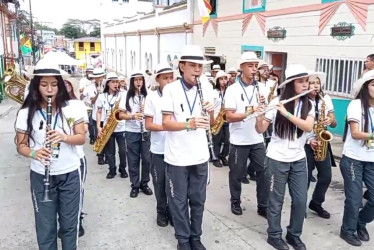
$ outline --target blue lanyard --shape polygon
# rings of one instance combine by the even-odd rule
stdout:
[[[115,102],[113,103],[111,103],[113,99],[116,95],[112,95],[112,97],[110,101],[109,100],[108,98],[109,96],[108,92],[106,98],[108,102],[109,107],[110,105],[110,109],[111,111],[113,107]]]
[[[250,105],[254,95],[255,88],[253,85],[253,90],[251,98],[249,99],[246,91],[244,85],[246,85],[242,82],[241,78],[239,78],[239,82],[243,90],[248,101],[248,105]]]
[[[370,109],[368,109],[370,122],[371,126],[371,132],[373,133],[374,132],[374,128],[373,119],[370,112]]]
[[[54,125],[53,126],[53,130],[55,130],[57,123],[58,113],[56,113],[55,118]],[[45,115],[43,110],[39,110],[40,114],[41,114],[45,121],[47,121],[47,119],[46,115]]]
[[[219,95],[221,99],[222,103],[224,101],[225,91],[224,91],[223,95],[220,89],[219,91]]]
[[[183,88],[186,100],[189,107],[191,117],[195,106],[195,105],[197,97],[197,90],[196,93],[195,97],[192,107],[191,106],[187,95],[186,90],[187,87],[186,87],[184,82],[182,78],[181,80],[182,88]]]
[[[301,101],[301,100],[299,100],[296,113],[297,114],[295,114],[297,118],[300,111]]]

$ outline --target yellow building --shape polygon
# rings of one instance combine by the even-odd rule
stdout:
[[[75,56],[77,60],[85,60],[86,64],[91,64],[91,56],[98,56],[101,52],[101,40],[100,38],[92,37],[83,37],[74,40],[74,44]]]

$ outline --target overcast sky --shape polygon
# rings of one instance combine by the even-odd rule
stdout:
[[[29,11],[29,1],[31,1],[32,9],[32,13],[37,22],[52,22],[46,25],[60,29],[65,22],[70,18],[78,19],[82,20],[95,19],[93,18],[100,19],[100,1],[109,1],[111,0],[20,0],[21,8],[22,9]]]

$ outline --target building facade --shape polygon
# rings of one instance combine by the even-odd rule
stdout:
[[[101,52],[101,40],[100,38],[92,37],[84,37],[75,39],[74,40],[75,58],[78,60],[86,60],[88,64],[90,61],[90,57],[93,56],[98,56]]]
[[[193,42],[205,48],[205,54],[217,63],[221,63],[221,68],[238,67],[237,60],[243,51],[255,51],[259,57],[274,65],[274,70],[283,79],[286,66],[292,63],[301,63],[311,70],[323,71],[327,73],[327,81],[324,87],[326,93],[332,95],[339,126],[331,131],[339,135],[343,133],[345,113],[351,96],[352,83],[363,73],[365,56],[373,53],[372,49],[374,44],[373,36],[374,24],[374,0],[268,0],[210,0],[211,4],[214,8],[210,20],[203,25],[199,17],[198,9],[194,8]]]
[[[106,9],[115,8],[122,14],[109,20],[102,20],[101,26],[103,46],[103,57],[105,66],[109,70],[115,71],[120,74],[127,76],[135,69],[154,71],[156,65],[161,62],[167,62],[171,64],[172,60],[178,58],[186,44],[191,43],[192,33],[192,10],[189,6],[190,1],[172,0],[167,1],[159,0],[150,1],[146,2],[142,1],[131,0],[127,3],[113,3],[107,4]]]

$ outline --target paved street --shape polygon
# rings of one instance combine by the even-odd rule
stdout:
[[[91,146],[87,143],[85,149],[88,161],[88,171],[84,209],[87,214],[84,225],[86,232],[85,236],[80,239],[80,249],[176,249],[176,242],[174,238],[172,227],[161,228],[156,226],[155,196],[148,197],[141,193],[137,199],[129,198],[130,188],[129,179],[122,179],[118,177],[111,180],[106,180],[107,166],[97,166],[96,158]],[[14,143],[14,122],[19,105],[7,98],[0,106],[0,214],[0,249],[37,249],[32,205],[29,189],[29,160],[18,155]],[[243,185],[242,205],[244,209],[243,216],[235,216],[230,211],[228,183],[228,167],[220,169],[212,167],[211,172],[212,180],[207,192],[207,199],[203,227],[204,232],[202,240],[209,250],[228,249],[272,249],[266,242],[266,235],[267,221],[256,214],[255,184]],[[340,239],[338,235],[342,217],[343,205],[343,188],[341,176],[338,168],[333,168],[333,181],[327,194],[326,209],[331,212],[331,219],[327,220],[317,217],[312,213],[308,211],[308,217],[305,221],[302,238],[309,249],[359,249],[351,247]],[[285,200],[282,224],[284,231],[289,219],[290,203],[290,198],[288,194]],[[360,249],[373,249],[373,243],[364,243]],[[370,224],[367,229],[374,237],[374,225]],[[342,144],[337,139],[334,150]]]

